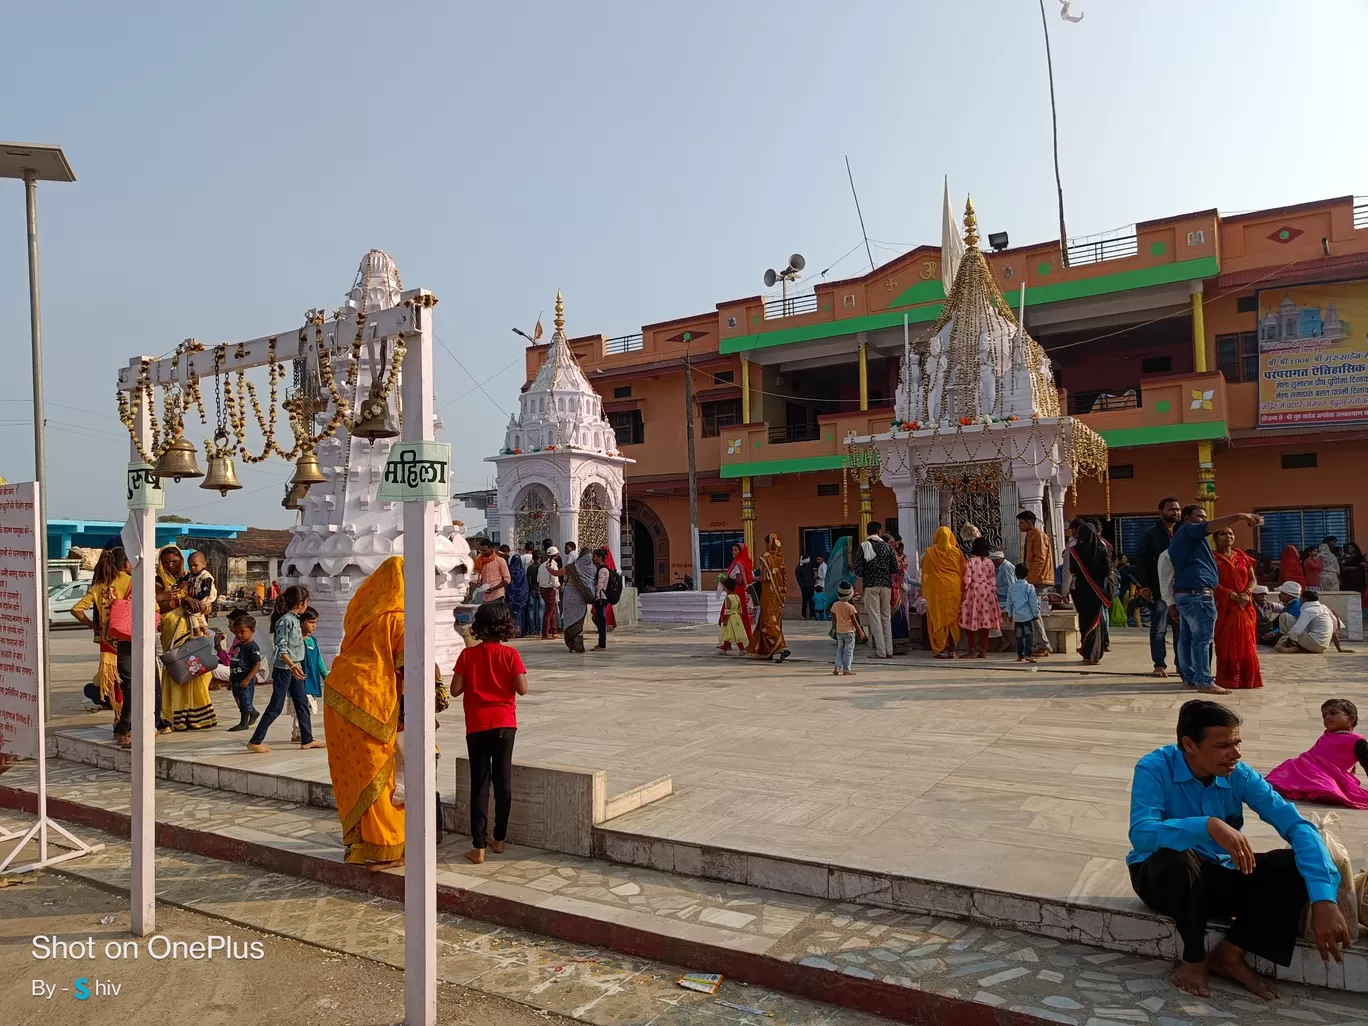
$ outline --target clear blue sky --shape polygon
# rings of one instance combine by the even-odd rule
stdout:
[[[833,278],[868,270],[842,157],[849,154],[878,263],[919,242],[938,243],[942,174],[948,174],[958,203],[972,191],[984,230],[1009,230],[1014,245],[1048,239],[1057,231],[1040,13],[1034,0],[654,4],[633,2],[482,4],[247,1],[230,5],[83,2],[18,6],[6,12],[0,138],[64,145],[80,181],[39,189],[51,516],[121,518],[126,439],[115,416],[113,377],[131,354],[163,354],[188,335],[212,343],[296,328],[308,307],[337,305],[368,247],[387,249],[406,282],[438,293],[437,332],[466,369],[439,347],[435,360],[459,488],[483,486],[524,374],[515,325],[527,328],[564,288],[571,334],[619,334],[761,290],[760,274],[796,249]],[[1368,191],[1368,135],[1362,130],[1368,67],[1357,55],[1368,32],[1368,5],[1356,0],[1296,4],[1271,0],[1074,0],[1083,22],[1062,22],[1057,0],[1046,0],[1060,108],[1061,157],[1070,235],[1093,234],[1143,219],[1216,206],[1227,212]],[[0,383],[0,474],[19,481],[32,475],[22,186],[0,180],[0,329],[7,371]],[[208,520],[286,526],[279,500],[289,468],[238,468],[247,489],[224,500],[186,485],[173,488],[166,509]]]

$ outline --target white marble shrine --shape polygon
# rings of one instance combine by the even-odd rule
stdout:
[[[346,607],[359,585],[388,557],[403,554],[402,504],[376,500],[391,445],[396,439],[364,439],[351,437],[344,422],[334,435],[318,445],[316,453],[329,482],[310,487],[300,521],[287,548],[281,585],[302,584],[310,590],[310,603],[321,612],[316,636],[326,663],[330,663],[340,648]],[[473,564],[463,528],[452,522],[449,500],[436,503],[436,636],[438,665],[451,667],[465,642],[455,628],[453,612],[469,591],[469,572]],[[354,338],[357,319],[396,305],[403,291],[396,265],[385,252],[373,249],[363,258],[354,284],[337,319],[342,339]],[[367,395],[373,377],[386,374],[386,368],[372,366],[375,354],[364,350],[350,406]],[[340,389],[348,371],[349,357],[339,356],[332,361]],[[387,399],[396,425],[399,421],[399,387]],[[440,417],[434,417],[434,430],[442,430]]]
[[[528,540],[539,546],[548,537],[558,547],[573,539],[581,546],[607,546],[619,565],[623,511],[623,467],[633,461],[619,453],[613,428],[604,416],[600,397],[591,386],[571,351],[564,330],[564,303],[558,291],[555,310],[555,329],[543,364],[521,394],[518,413],[510,417],[501,453],[485,458],[496,465],[496,505],[487,511],[491,527],[498,524],[503,539],[517,550]]]

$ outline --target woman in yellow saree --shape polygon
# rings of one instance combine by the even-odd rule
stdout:
[[[403,864],[405,835],[403,807],[395,804],[396,738],[400,722],[404,645],[403,557],[390,557],[358,589],[347,607],[341,648],[324,683],[324,723],[330,772],[345,845],[345,861],[376,871]]]
[[[770,659],[782,663],[791,655],[783,633],[783,610],[786,597],[786,576],[780,540],[776,534],[766,535],[766,550],[755,562],[755,579],[760,588],[760,600],[755,624],[748,647],[749,653],[763,659]]]
[[[199,613],[200,606],[179,583],[184,573],[184,558],[177,545],[171,544],[162,548],[158,554],[156,599],[161,615],[160,639],[163,653],[190,640],[191,635],[191,615]],[[161,670],[162,686],[162,715],[176,731],[208,729],[217,726],[216,714],[209,692],[212,673],[202,674],[183,684],[176,683],[164,665]]]
[[[936,658],[953,659],[960,635],[959,623],[962,603],[966,561],[949,526],[940,526],[935,533],[932,546],[927,549],[922,562],[922,591],[927,604],[927,621],[931,646]]]

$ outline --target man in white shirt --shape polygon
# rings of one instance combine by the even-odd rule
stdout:
[[[1152,608],[1151,615],[1167,615],[1175,631],[1175,639],[1180,639],[1182,630],[1181,617],[1177,615],[1177,607],[1174,602],[1173,586],[1174,582],[1174,573],[1170,553],[1166,550],[1157,557],[1156,567],[1158,598],[1166,605],[1163,613],[1159,613],[1157,604]],[[1180,641],[1176,643],[1174,656],[1176,668],[1181,679],[1185,679],[1183,675],[1182,667],[1178,665],[1179,655],[1183,650]]]
[[[1338,651],[1342,651],[1337,634],[1339,622],[1333,611],[1319,601],[1319,592],[1315,589],[1305,587],[1302,591],[1302,602],[1298,619],[1286,636],[1279,640],[1275,650],[1281,652],[1303,652],[1315,654],[1322,654],[1333,644]]]

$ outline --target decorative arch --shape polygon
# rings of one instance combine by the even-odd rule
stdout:
[[[669,537],[664,523],[659,516],[648,504],[636,499],[629,499],[625,511],[631,527],[632,549],[631,577],[640,590],[662,590],[670,585],[670,558]]]
[[[550,488],[538,481],[524,486],[516,496],[513,506],[514,516],[513,537],[508,543],[516,549],[529,540],[538,545],[543,537],[554,537],[558,519],[559,505]]]
[[[609,495],[601,482],[592,481],[585,485],[579,497],[579,521],[578,540],[581,547],[595,548],[607,546],[609,526]]]

